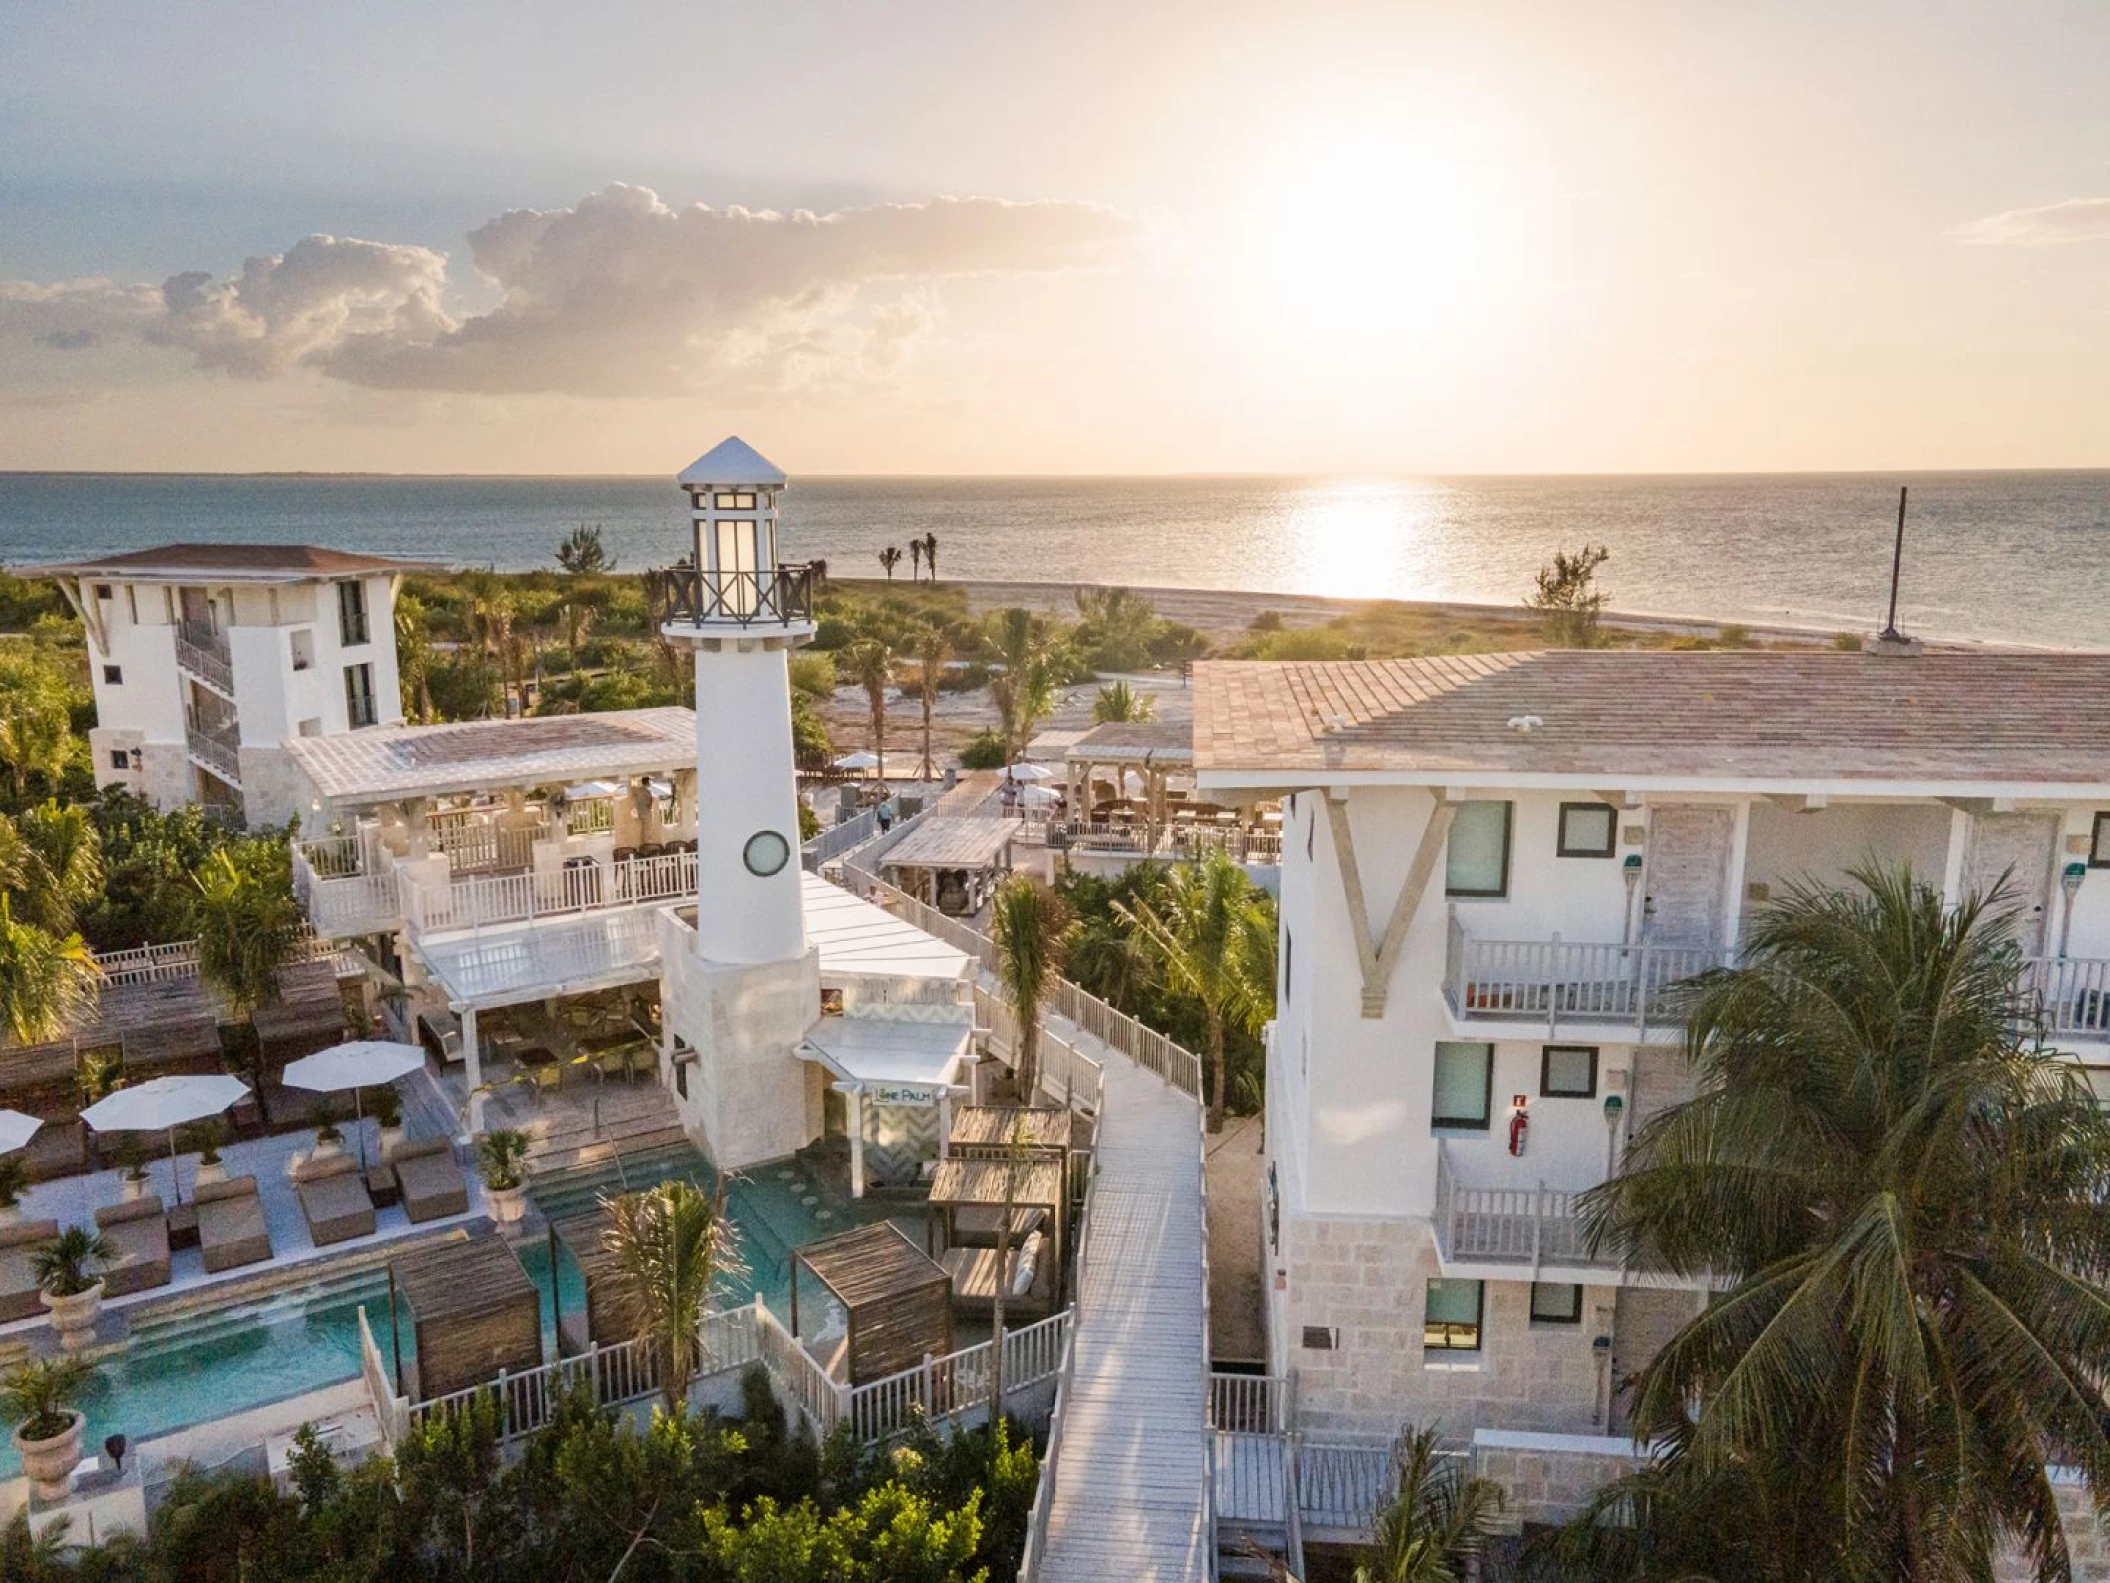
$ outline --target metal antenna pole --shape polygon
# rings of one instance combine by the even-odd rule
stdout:
[[[1888,614],[1886,625],[1881,635],[1888,640],[1900,637],[1896,625],[1897,603],[1905,524],[1908,486],[1901,486],[1899,501]]]

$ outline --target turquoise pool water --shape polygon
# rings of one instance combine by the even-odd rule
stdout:
[[[356,1311],[363,1305],[385,1360],[392,1356],[386,1273],[377,1268],[335,1278],[322,1271],[310,1282],[253,1301],[189,1312],[137,1325],[126,1348],[100,1364],[97,1379],[80,1405],[89,1419],[83,1448],[94,1452],[112,1432],[123,1432],[134,1446],[159,1435],[289,1398],[356,1377],[360,1366]],[[751,1300],[757,1291],[778,1315],[788,1317],[790,1249],[884,1215],[885,1211],[836,1199],[804,1166],[788,1161],[758,1168],[730,1183],[727,1201],[751,1275],[721,1290],[728,1305]],[[708,1183],[710,1162],[690,1148],[677,1148],[625,1161],[621,1182],[613,1171],[557,1179],[532,1193],[544,1214],[559,1215],[591,1206],[601,1193],[677,1177]],[[549,1303],[552,1274],[547,1240],[535,1236],[518,1247],[522,1262],[543,1295],[545,1356],[556,1356]],[[584,1306],[579,1274],[568,1257],[561,1257],[555,1279],[565,1313],[577,1313]],[[0,1478],[20,1472],[14,1448],[0,1435]],[[406,1364],[414,1359],[413,1327],[406,1308],[399,1330]],[[921,1240],[920,1222],[904,1220],[904,1227]]]

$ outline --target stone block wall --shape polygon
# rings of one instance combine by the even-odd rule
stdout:
[[[1505,1492],[1500,1529],[1514,1534],[1527,1523],[1557,1525],[1574,1517],[1600,1488],[1635,1470],[1642,1460],[1629,1444],[1614,1438],[1577,1436],[1569,1447],[1547,1444],[1556,1437],[1519,1434],[1476,1434],[1471,1453],[1472,1473],[1495,1482]]]

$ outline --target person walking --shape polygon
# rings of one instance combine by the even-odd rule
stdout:
[[[882,786],[882,799],[877,807],[876,814],[878,826],[882,835],[889,832],[895,820],[897,808],[892,791]]]

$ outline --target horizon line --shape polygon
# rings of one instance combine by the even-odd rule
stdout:
[[[824,481],[904,480],[1073,481],[1136,480],[1165,481],[1340,479],[1673,479],[1933,477],[2110,473],[2110,460],[2101,463],[2042,466],[1783,468],[1652,470],[1498,470],[1466,471],[1350,469],[1010,472],[857,471],[792,473],[790,478]],[[580,481],[663,481],[675,475],[652,472],[590,472],[402,471],[367,469],[250,469],[0,468],[0,478],[229,479]]]

